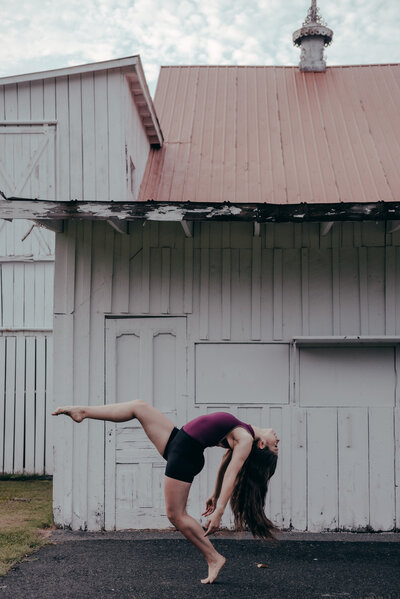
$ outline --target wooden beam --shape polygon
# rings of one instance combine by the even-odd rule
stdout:
[[[130,202],[85,201],[75,200],[69,201],[35,200],[15,197],[4,199],[0,198],[0,218],[6,219],[51,220],[101,220],[121,222],[138,220],[165,222],[234,221],[266,223],[283,222],[309,222],[328,223],[324,226],[326,231],[331,228],[331,222],[380,221],[400,221],[400,202],[353,203],[280,205],[274,204],[216,203],[194,202],[158,202],[153,200]]]
[[[112,219],[107,219],[107,223],[119,233],[121,234],[125,234],[125,235],[129,234],[129,226],[127,221],[125,220],[120,219],[116,218],[110,218]]]
[[[328,234],[332,227],[334,223],[335,222],[329,221],[331,222],[325,222],[321,223],[321,235],[324,236]]]
[[[183,221],[180,221],[186,237],[190,238],[193,237],[193,222],[191,221],[181,220]]]
[[[64,224],[63,220],[51,220],[37,219],[39,220],[34,220],[35,224],[36,224],[53,232],[58,233],[63,233],[64,231]]]

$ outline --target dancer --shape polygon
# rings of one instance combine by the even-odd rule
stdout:
[[[167,518],[204,556],[208,565],[208,575],[201,583],[213,583],[226,560],[212,545],[208,536],[218,530],[223,513],[229,500],[234,515],[236,528],[240,530],[249,529],[253,535],[263,538],[273,538],[274,526],[265,515],[264,508],[269,479],[274,474],[277,461],[279,439],[273,429],[248,425],[227,412],[218,412],[195,418],[179,430],[167,417],[154,407],[141,400],[134,400],[129,402],[97,406],[73,406],[61,407],[52,413],[56,416],[63,414],[70,416],[77,424],[86,418],[118,422],[128,421],[137,418],[149,439],[167,462],[164,487]],[[194,478],[204,467],[204,448],[218,445],[227,449],[221,461],[213,493],[207,501],[204,516],[209,517],[205,531],[198,522],[187,513],[186,508],[189,491]]]

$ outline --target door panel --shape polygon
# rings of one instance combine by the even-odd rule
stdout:
[[[155,406],[178,426],[182,426],[186,420],[187,413],[186,396],[186,318],[155,318],[108,319],[106,329],[106,403],[122,402],[140,398]],[[170,526],[165,514],[163,494],[163,483],[165,462],[148,439],[137,421],[133,420],[125,423],[106,423],[106,529],[155,528]]]

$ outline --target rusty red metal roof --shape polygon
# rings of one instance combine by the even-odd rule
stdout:
[[[140,201],[154,200],[160,202],[215,202],[280,204],[358,202],[364,203],[400,201],[400,64],[330,67],[324,73],[302,73],[297,67],[203,66],[165,67],[161,69],[155,99],[155,104],[165,142],[161,149],[151,150],[139,197]]]

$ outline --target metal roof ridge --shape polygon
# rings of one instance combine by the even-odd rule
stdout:
[[[187,69],[198,68],[202,69],[211,68],[213,69],[218,68],[233,68],[244,69],[249,68],[272,69],[292,69],[299,70],[298,65],[237,65],[233,64],[211,65],[198,65],[193,64],[189,65],[161,65],[159,69]],[[326,67],[329,69],[361,67],[370,67],[393,66],[400,66],[400,62],[387,62],[383,63],[376,63],[354,64],[346,64],[338,65],[332,64]]]

